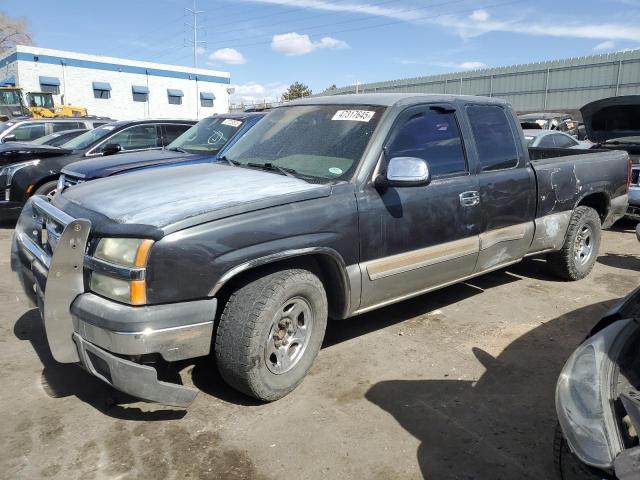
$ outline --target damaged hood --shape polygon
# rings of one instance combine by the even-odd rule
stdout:
[[[135,224],[161,228],[189,218],[218,211],[222,217],[225,209],[233,209],[234,214],[247,212],[279,205],[328,196],[332,190],[329,185],[310,184],[300,179],[264,171],[212,163],[201,163],[133,172],[79,184],[64,191],[53,203],[60,206],[68,202],[101,215],[119,224]]]
[[[583,119],[588,139],[597,143],[602,143],[607,141],[625,137],[640,136],[640,95],[628,95],[598,100],[585,105],[580,109]]]
[[[157,165],[162,165],[186,161],[191,158],[202,157],[202,155],[197,155],[169,150],[148,150],[146,151],[136,152],[107,156],[101,156],[72,163],[63,168],[62,173],[69,176],[86,180],[105,177],[116,174],[122,173],[129,170]],[[211,159],[215,159],[215,154],[208,154]]]

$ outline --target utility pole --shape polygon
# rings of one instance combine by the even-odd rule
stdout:
[[[197,10],[196,1],[197,0],[193,0],[193,9],[185,8],[185,10],[193,15],[193,24],[186,24],[193,29],[193,40],[186,40],[186,42],[191,43],[193,47],[193,64],[194,68],[197,68],[197,51],[200,44],[206,45],[206,41],[198,41],[198,29],[202,28],[204,27],[198,26],[198,15],[205,12]]]

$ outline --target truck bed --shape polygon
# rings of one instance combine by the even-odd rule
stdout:
[[[627,193],[629,158],[627,152],[618,150],[587,150],[544,148],[529,148],[530,164],[536,176],[537,190],[537,203],[536,218],[572,209],[586,196],[596,194],[597,201],[605,202],[605,207],[614,199]]]

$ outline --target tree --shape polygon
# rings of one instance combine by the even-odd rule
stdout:
[[[338,89],[337,88],[336,84],[333,84],[327,88],[326,91],[330,91]]]
[[[309,87],[299,82],[295,82],[290,85],[286,92],[283,93],[283,100],[288,101],[294,100],[296,99],[311,96],[312,92]]]
[[[0,53],[18,44],[25,45],[31,45],[33,42],[29,30],[29,26],[26,20],[11,17],[0,11]]]

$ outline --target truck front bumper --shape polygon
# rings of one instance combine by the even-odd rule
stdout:
[[[158,380],[156,369],[135,361],[140,355],[157,354],[169,362],[207,355],[210,351],[217,302],[215,298],[165,305],[134,307],[109,300],[86,291],[84,275],[90,275],[89,267],[92,263],[86,253],[91,224],[86,220],[72,218],[54,207],[41,197],[32,197],[26,204],[17,224],[12,245],[12,268],[17,274],[27,295],[37,304],[42,315],[49,345],[54,358],[61,363],[78,363],[92,374],[119,390],[145,400],[182,407],[189,405],[198,393],[197,389]],[[49,231],[51,221],[60,226],[62,231],[53,249],[43,230]]]

